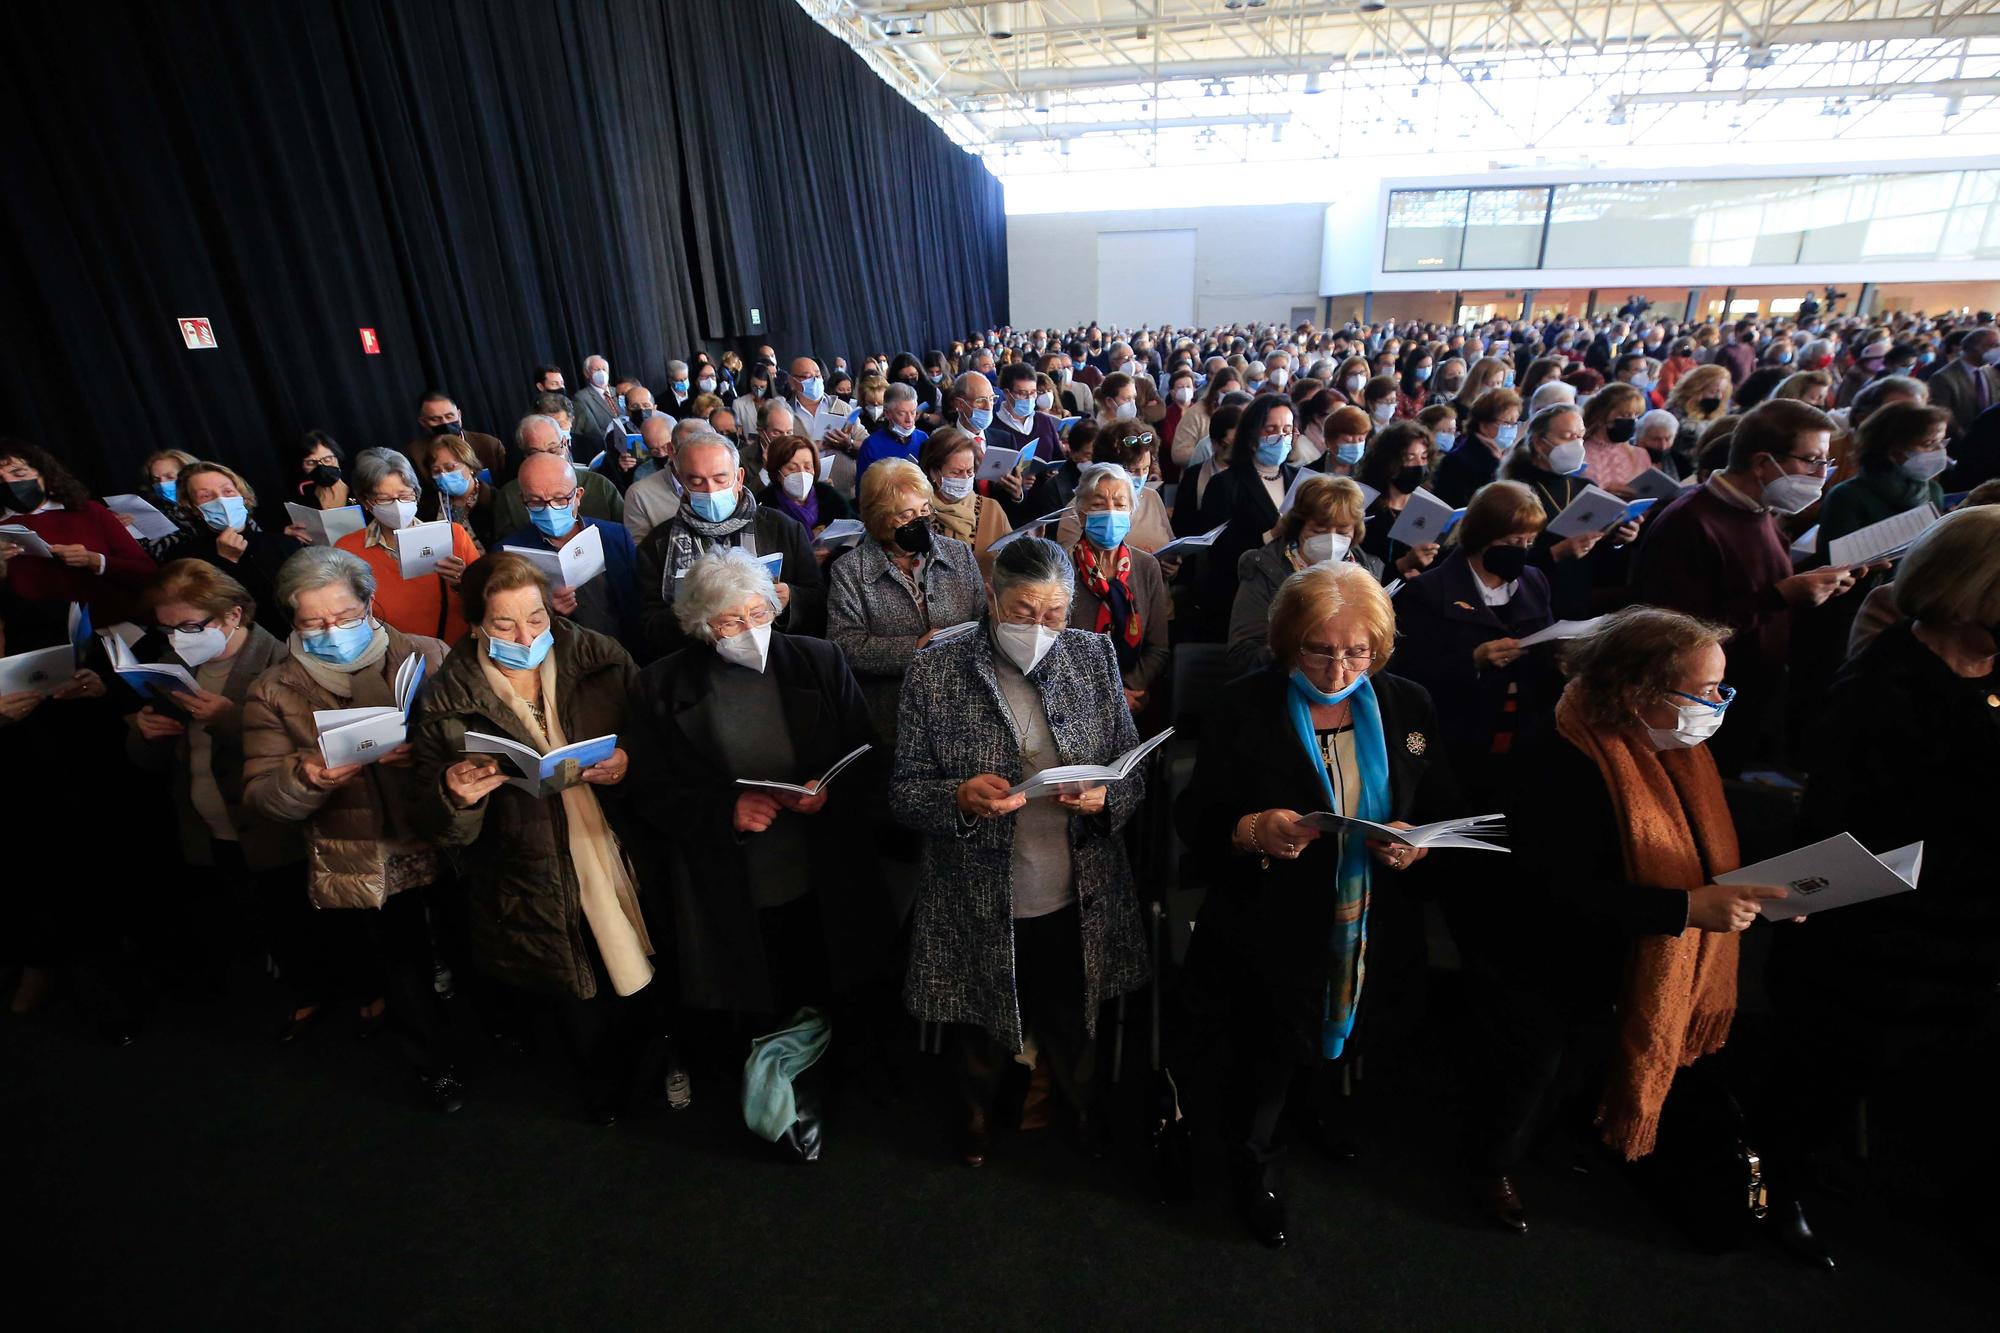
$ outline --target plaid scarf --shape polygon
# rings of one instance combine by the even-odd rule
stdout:
[[[1122,543],[1109,557],[1111,572],[1109,578],[1100,564],[1100,555],[1087,537],[1079,539],[1073,551],[1076,569],[1099,604],[1093,630],[1110,635],[1121,672],[1133,670],[1138,663],[1143,637],[1143,626],[1129,583],[1131,560],[1128,547]],[[1112,633],[1115,624],[1120,632]]]
[[[685,500],[670,525],[662,571],[662,600],[672,602],[678,579],[704,554],[717,545],[738,545],[737,535],[754,521],[757,506],[754,498],[746,488],[739,490],[737,507],[728,519],[712,522],[702,519]]]

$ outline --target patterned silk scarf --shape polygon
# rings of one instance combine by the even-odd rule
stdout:
[[[1101,555],[1087,538],[1082,538],[1073,549],[1076,569],[1099,604],[1094,631],[1111,635],[1120,671],[1129,671],[1138,663],[1143,638],[1143,626],[1129,583],[1131,560],[1128,547],[1122,542],[1115,552]],[[1111,566],[1109,578],[1105,572],[1105,564]]]

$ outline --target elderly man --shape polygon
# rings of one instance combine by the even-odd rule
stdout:
[[[823,454],[831,454],[835,460],[828,481],[844,495],[852,496],[855,471],[854,455],[861,444],[860,431],[848,429],[845,423],[854,410],[852,403],[825,396],[823,379],[817,363],[809,357],[799,357],[791,363],[789,396],[793,420],[792,433],[804,435],[819,445]],[[770,439],[775,433],[765,413],[759,420],[759,433]]]
[[[613,421],[600,442],[600,448],[589,464],[592,470],[606,476],[622,494],[639,475],[637,470],[645,453],[643,442],[635,447],[632,437],[642,435],[641,425],[652,417],[661,415],[655,407],[651,391],[641,384],[630,383],[624,393],[625,411]]]
[[[862,479],[871,464],[886,458],[903,458],[916,462],[928,437],[927,433],[917,427],[918,395],[910,385],[899,381],[889,385],[885,391],[881,418],[856,457],[855,492],[859,496]]]
[[[538,414],[525,417],[517,426],[516,439],[518,451],[517,466],[533,454],[551,454],[571,462],[559,422],[553,417]],[[585,470],[581,475],[583,490],[582,516],[622,522],[624,510],[622,498],[608,478]],[[494,531],[498,533],[513,532],[529,522],[517,476],[500,489],[495,504]]]
[[[424,446],[439,434],[451,434],[461,438],[496,482],[505,475],[506,455],[503,443],[491,435],[466,430],[458,406],[447,393],[432,391],[422,396],[417,407],[417,420],[421,434],[401,448],[404,455],[410,459],[418,474],[428,484],[429,458]]]
[[[582,363],[585,382],[573,396],[575,408],[577,433],[594,444],[602,439],[620,414],[620,407],[612,387],[609,363],[602,355],[592,354]]]
[[[2000,360],[2000,333],[1989,327],[1978,327],[1965,334],[1958,344],[1958,355],[1952,362],[1933,373],[1928,382],[1931,403],[1953,413],[1953,435],[1962,435],[1979,414],[2000,403],[2000,372],[1993,363]]]
[[[653,418],[641,430],[647,443],[653,472],[630,487],[625,497],[624,523],[635,543],[643,543],[653,530],[669,521],[678,511],[682,503],[682,492],[672,464],[676,454],[695,438],[715,433],[696,418],[682,419],[668,431],[662,418]]]
[[[719,436],[699,435],[677,447],[673,467],[683,491],[682,505],[669,521],[653,529],[639,548],[639,575],[645,643],[655,657],[675,651],[689,643],[672,609],[676,583],[700,556],[717,547],[737,547],[759,557],[780,557],[774,580],[782,611],[776,627],[789,634],[825,635],[825,591],[810,535],[803,526],[774,508],[759,506],[749,490],[736,446]]]
[[[668,391],[663,408],[669,415],[678,419],[689,414],[689,405],[699,391],[691,382],[689,364],[680,360],[671,360],[667,363]],[[714,392],[714,385],[710,376],[711,382],[707,392]]]
[[[539,566],[541,554],[559,552],[594,529],[605,559],[602,570],[575,587],[551,576],[550,609],[575,623],[617,639],[633,652],[640,648],[640,611],[636,580],[637,550],[627,530],[620,523],[582,516],[578,510],[583,497],[580,476],[572,464],[555,453],[531,453],[522,462],[514,482],[530,522],[500,539],[500,547],[530,554]]]

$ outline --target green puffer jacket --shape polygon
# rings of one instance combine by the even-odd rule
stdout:
[[[510,707],[497,696],[481,668],[485,640],[473,633],[453,648],[424,694],[412,736],[418,794],[413,814],[417,827],[456,859],[468,891],[471,944],[483,968],[509,984],[588,999],[596,993],[577,879],[567,847],[568,830],[560,796],[534,796],[517,787],[504,785],[471,808],[459,809],[445,788],[444,772],[464,757],[464,733],[474,731],[505,737],[538,750]],[[558,617],[552,623],[557,713],[564,735],[572,742],[624,731],[629,690],[638,671],[625,649],[614,640]],[[622,785],[593,787],[613,831],[622,831]]]

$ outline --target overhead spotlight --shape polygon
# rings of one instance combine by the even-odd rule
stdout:
[[[1322,76],[1318,71],[1307,74],[1303,90],[1306,95],[1318,95],[1323,92],[1322,81]]]
[[[1230,11],[1238,11],[1245,7],[1245,0],[1224,0],[1224,8]]]
[[[1266,4],[1268,0],[1247,0],[1248,7],[1253,9],[1258,8],[1263,8]]]
[[[1945,117],[1955,117],[1963,112],[1963,98],[1957,94],[1947,98],[1944,110]]]
[[[1282,143],[1284,134],[1285,126],[1283,122],[1277,122],[1272,125],[1271,130],[1271,143],[1278,144]]]
[[[1771,67],[1775,62],[1775,55],[1769,47],[1750,47],[1745,51],[1744,64],[1746,69],[1759,70]]]
[[[1626,110],[1621,106],[1615,104],[1607,117],[1605,123],[1610,126],[1624,126],[1627,122]]]
[[[1376,13],[1381,12],[1387,8],[1386,0],[1360,0],[1356,7],[1359,12],[1366,13]]]
[[[1013,34],[1014,5],[1010,3],[1000,3],[988,6],[987,17],[987,33],[993,40],[1004,40],[1011,38]]]
[[[1050,108],[1050,94],[1046,91],[1038,91],[1033,97],[1033,111],[1039,115],[1048,115]]]

